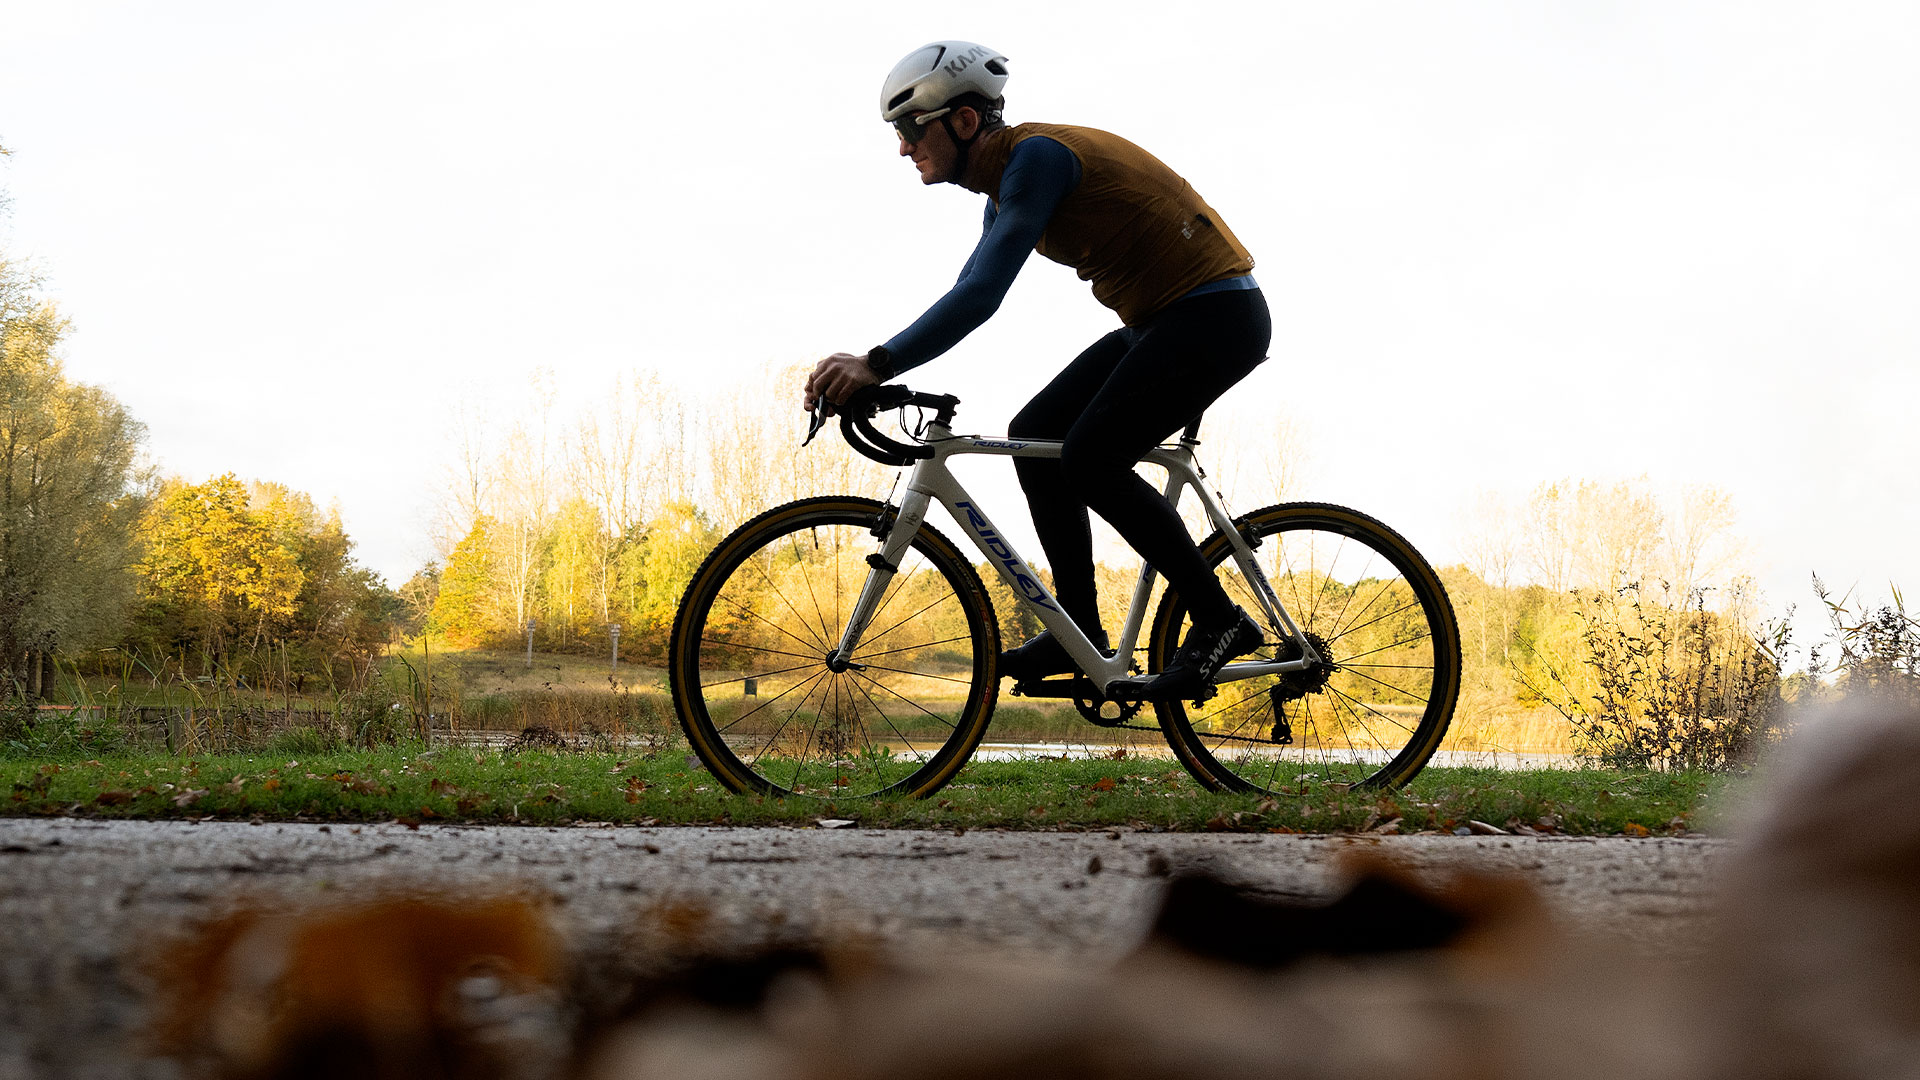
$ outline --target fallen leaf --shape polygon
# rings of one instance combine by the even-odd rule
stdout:
[[[1622,832],[1629,837],[1644,838],[1651,835],[1650,830],[1646,827],[1633,822],[1628,822],[1623,827]]]
[[[1472,833],[1480,835],[1510,835],[1508,831],[1482,821],[1470,819],[1465,825]]]
[[[173,797],[172,801],[175,806],[183,808],[193,805],[208,793],[207,789],[189,789]]]
[[[835,829],[848,827],[856,824],[854,820],[833,818],[816,819],[815,824],[821,829]]]
[[[1092,790],[1102,792],[1110,791],[1114,789],[1116,785],[1115,779],[1109,777],[1104,777],[1091,784]]]
[[[134,797],[132,793],[122,790],[108,790],[100,793],[94,800],[95,804],[103,806],[121,805],[132,801]]]

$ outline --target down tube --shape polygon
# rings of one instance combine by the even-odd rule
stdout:
[[[1014,590],[1033,606],[1039,619],[1072,653],[1077,642],[1086,640],[1076,624],[1061,611],[1056,600],[1008,541],[965,490],[956,483],[933,486],[930,493],[939,500]]]

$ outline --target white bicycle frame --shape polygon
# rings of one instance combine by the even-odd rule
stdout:
[[[1157,574],[1150,565],[1143,563],[1113,657],[1103,655],[1057,601],[946,464],[951,456],[982,455],[1021,458],[1060,458],[1062,442],[1049,440],[956,436],[937,419],[929,424],[924,441],[934,452],[914,465],[895,519],[870,564],[873,568],[852,610],[835,656],[851,657],[911,543],[923,525],[929,503],[938,499],[980,552],[1103,693],[1116,680],[1127,677]],[[1214,679],[1218,683],[1304,670],[1320,662],[1320,657],[1278,599],[1247,542],[1220,501],[1204,485],[1193,451],[1199,441],[1183,438],[1176,445],[1156,447],[1140,460],[1167,469],[1166,498],[1177,507],[1186,488],[1195,491],[1210,521],[1229,540],[1236,565],[1250,584],[1270,630],[1299,648],[1294,660],[1227,663]]]

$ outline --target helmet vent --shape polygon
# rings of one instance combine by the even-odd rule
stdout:
[[[1008,73],[1006,68],[999,60],[995,59],[986,61],[985,66],[988,71],[997,76],[1006,76]]]
[[[907,89],[893,96],[889,101],[887,107],[889,109],[896,108],[912,98],[913,94],[913,89]]]

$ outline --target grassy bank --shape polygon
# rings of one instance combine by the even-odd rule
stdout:
[[[121,755],[60,760],[0,759],[0,814],[114,818],[560,825],[593,822],[661,824],[811,824],[823,819],[848,819],[867,827],[1054,829],[1128,828],[1333,833],[1452,833],[1488,825],[1510,831],[1581,835],[1673,835],[1711,831],[1726,778],[1705,773],[1627,773],[1598,770],[1503,771],[1473,768],[1429,768],[1405,790],[1383,795],[1318,784],[1271,798],[1207,793],[1170,761],[1129,757],[1117,760],[974,762],[936,798],[827,802],[732,795],[678,751],[649,757],[599,753],[401,747],[291,755],[281,750],[182,758],[160,755]]]

